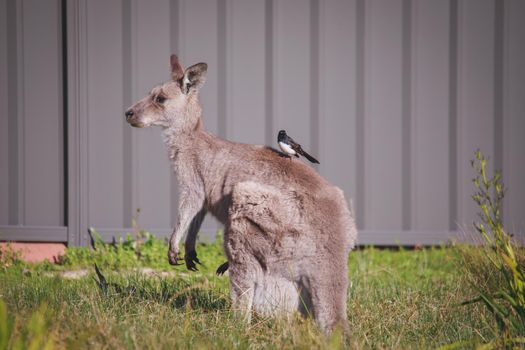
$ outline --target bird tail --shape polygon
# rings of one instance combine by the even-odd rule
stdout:
[[[310,161],[310,162],[320,164],[320,162],[312,156],[308,154],[308,153],[303,150],[302,151],[302,155]]]

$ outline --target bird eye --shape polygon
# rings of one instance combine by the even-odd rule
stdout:
[[[155,97],[155,102],[161,104],[163,104],[166,100],[166,98],[160,95],[159,95]]]

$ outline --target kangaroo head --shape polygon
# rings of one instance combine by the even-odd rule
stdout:
[[[147,96],[130,107],[125,113],[126,119],[129,124],[135,127],[159,126],[163,128],[170,128],[177,132],[188,132],[195,129],[200,123],[201,108],[198,101],[198,90],[206,81],[207,63],[198,63],[184,70],[176,55],[171,55],[171,74],[172,80],[159,85],[153,88]]]

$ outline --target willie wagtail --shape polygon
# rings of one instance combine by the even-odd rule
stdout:
[[[287,135],[285,130],[280,130],[278,134],[278,143],[281,150],[285,153],[290,156],[294,155],[294,156],[298,157],[301,155],[308,159],[310,162],[319,164],[319,161],[317,160],[302,149],[301,145],[295,142],[291,137]]]

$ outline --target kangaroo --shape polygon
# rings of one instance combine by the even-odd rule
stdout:
[[[127,122],[134,127],[160,126],[172,165],[177,177],[180,191],[178,223],[169,241],[168,259],[171,265],[178,265],[180,260],[179,243],[186,232],[184,260],[188,269],[195,270],[199,262],[195,248],[196,237],[205,215],[209,212],[225,225],[224,248],[228,259],[232,304],[249,323],[252,310],[258,313],[276,315],[298,311],[305,315],[311,314],[324,332],[329,332],[337,325],[347,328],[346,304],[348,280],[347,258],[356,241],[357,231],[342,191],[331,185],[311,168],[298,160],[290,161],[288,156],[270,147],[237,143],[216,137],[204,129],[198,94],[206,80],[207,64],[198,63],[184,70],[176,55],[170,57],[171,69],[171,80],[153,88],[147,96],[130,107],[125,113]]]

